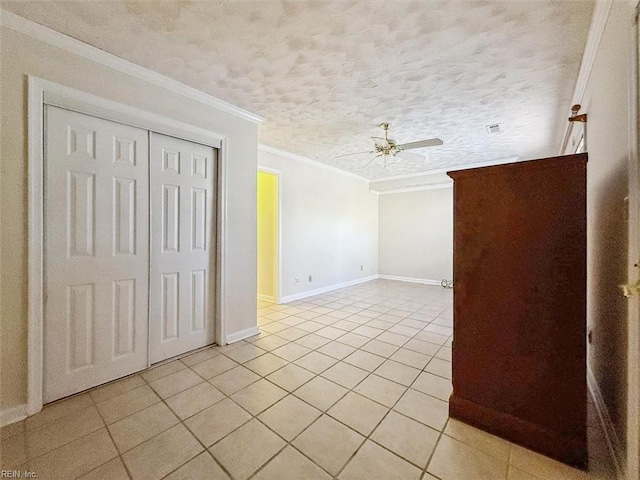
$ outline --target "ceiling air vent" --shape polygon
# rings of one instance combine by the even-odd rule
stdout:
[[[486,129],[488,134],[493,134],[500,133],[501,131],[501,125],[498,123],[494,124],[486,125]]]

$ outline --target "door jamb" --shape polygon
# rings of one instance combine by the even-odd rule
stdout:
[[[629,221],[629,250],[628,283],[637,282],[640,275],[638,264],[640,260],[640,190],[640,137],[638,130],[640,123],[640,26],[639,22],[640,0],[630,0],[632,12],[632,24],[630,70],[630,129],[629,196],[628,206],[630,210]],[[628,356],[627,429],[627,455],[625,468],[627,478],[637,478],[640,474],[640,343],[640,307],[640,299],[636,298],[630,299],[628,315]]]
[[[56,106],[105,119],[203,144],[218,149],[217,219],[216,244],[216,290],[214,322],[215,342],[221,345],[225,343],[226,321],[224,300],[226,271],[227,182],[228,138],[221,134],[99,97],[30,75],[28,79],[28,95],[27,104],[28,124],[27,128],[28,148],[28,320],[27,346],[28,356],[27,415],[32,415],[40,411],[43,405],[43,332],[45,295],[44,286],[44,105]]]
[[[281,296],[282,272],[282,257],[281,253],[282,249],[282,217],[281,213],[282,209],[282,205],[281,170],[271,168],[262,166],[258,166],[258,172],[268,173],[276,176],[278,180],[277,205],[278,212],[277,223],[277,233],[278,237],[277,242],[277,272],[276,279],[277,283],[275,299],[277,304],[281,304],[282,294]]]

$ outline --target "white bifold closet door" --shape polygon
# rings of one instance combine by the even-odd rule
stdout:
[[[150,314],[149,349],[151,364],[214,342],[214,336],[212,291],[214,287],[215,235],[215,210],[216,161],[214,148],[151,132],[150,143],[151,255],[150,272]]]
[[[151,364],[214,343],[213,304],[215,245],[216,149],[60,108],[45,106],[45,234],[44,271],[45,285],[43,401],[47,403],[147,368]]]
[[[43,399],[45,403],[89,388],[147,367],[149,226],[148,215],[148,131],[53,107],[46,107],[45,172],[45,252],[44,383]]]

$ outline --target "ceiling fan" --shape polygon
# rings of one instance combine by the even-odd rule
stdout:
[[[388,132],[390,124],[385,122],[380,125],[384,132],[384,137],[371,137],[374,141],[374,149],[370,151],[360,152],[336,156],[333,158],[340,158],[357,155],[368,154],[376,154],[364,167],[365,168],[376,158],[383,157],[385,161],[384,165],[386,168],[386,161],[387,157],[396,157],[403,158],[407,160],[423,160],[421,156],[405,152],[407,150],[435,146],[443,145],[443,141],[439,138],[435,138],[401,144],[399,144],[393,139],[388,138]]]

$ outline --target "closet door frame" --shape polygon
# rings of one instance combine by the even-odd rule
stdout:
[[[224,303],[226,243],[226,200],[227,196],[226,179],[228,149],[226,136],[221,134],[109,100],[29,75],[28,80],[28,294],[28,370],[27,415],[32,415],[40,411],[43,405],[43,364],[44,338],[43,331],[45,302],[44,279],[44,134],[44,105],[50,105],[198,143],[218,149],[216,236],[215,272],[214,341],[220,345],[225,344],[226,332],[226,323]]]

